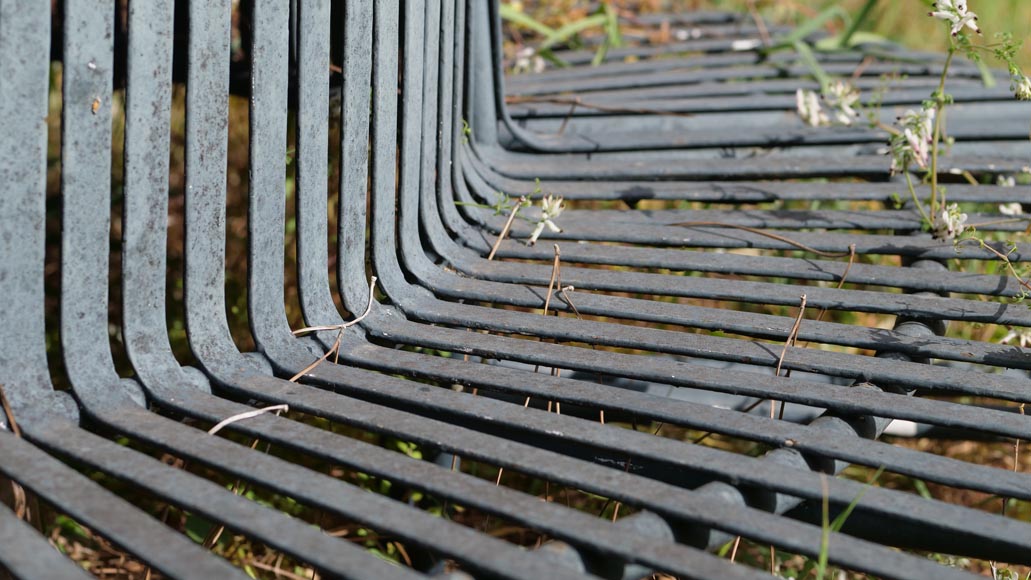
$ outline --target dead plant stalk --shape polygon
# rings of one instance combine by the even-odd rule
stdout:
[[[502,242],[508,234],[520,208],[528,202],[525,196],[521,196],[511,211],[497,239],[492,247],[487,259],[489,261],[493,259]]]

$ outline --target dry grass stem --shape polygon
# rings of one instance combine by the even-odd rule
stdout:
[[[18,437],[22,437],[22,432],[15,419],[13,411],[6,396],[3,384],[0,384],[0,405],[2,405],[6,420],[11,431]]]
[[[336,325],[305,327],[292,332],[295,336],[306,333],[337,330],[337,335],[333,344],[325,354],[290,378],[288,382],[295,382],[327,360],[330,356],[334,356],[334,364],[337,364],[339,360],[339,349],[341,345],[343,333],[346,328],[356,325],[366,318],[371,312],[374,302],[374,291],[377,280],[377,276],[372,276],[370,281],[369,300],[365,311],[359,316],[353,320],[348,322]]]
[[[775,369],[775,376],[779,377],[784,359],[789,347],[796,345],[799,330],[804,316],[807,300],[807,296],[803,293],[800,298],[800,306],[799,311],[792,328],[784,344]],[[779,418],[783,420],[784,411],[786,403],[781,402],[780,409]],[[774,409],[776,402],[771,400],[771,419],[774,418]]]
[[[796,241],[784,236],[756,228],[710,221],[689,221],[670,224],[670,226],[693,227],[721,227],[742,230],[779,241],[820,256],[830,258],[841,258],[849,256],[849,253],[838,253],[821,251]]]
[[[736,557],[741,540],[741,536],[737,536],[734,541],[731,551],[730,558],[729,558],[732,563],[736,560]]]
[[[801,295],[801,302],[800,311],[786,340],[785,347],[780,356],[775,371],[776,376],[780,376],[781,368],[788,344],[795,345],[806,303],[806,295]],[[699,444],[711,437],[714,433],[710,431],[702,434],[691,442],[695,444]],[[753,410],[765,401],[765,399],[760,399],[741,410],[740,412],[747,413]],[[771,404],[770,417],[771,419],[775,418],[775,404]],[[780,418],[783,419],[784,406],[782,405],[780,409]],[[844,284],[844,274],[841,283]]]
[[[275,578],[279,578],[281,577],[294,580],[312,580],[315,576],[310,577],[302,576],[280,568],[278,563],[275,565],[269,565],[253,558],[247,561],[247,565],[263,570],[268,571],[273,573]]]
[[[557,132],[558,135],[562,135],[567,127],[570,120],[574,114],[576,109],[580,104],[581,101],[580,97],[575,97],[572,99],[572,103],[568,112],[564,118]]]
[[[559,244],[553,244],[554,253],[553,266],[544,305],[543,315],[547,317],[550,307],[551,297],[555,291],[556,285],[560,278],[560,260],[561,254]],[[560,375],[559,369],[552,367],[550,374],[556,377]],[[528,396],[524,403],[524,408],[528,406],[532,398]],[[547,407],[547,411],[551,413],[553,401],[549,401]],[[534,373],[539,372],[540,364],[534,366]]]
[[[552,272],[548,287],[544,308],[543,315],[547,317],[551,300],[560,279],[560,266],[561,254],[559,244],[553,244],[554,255]],[[556,367],[552,366],[550,374],[556,377],[560,376],[560,370]],[[556,403],[556,412],[560,414],[560,403]],[[548,410],[551,413],[552,405],[552,401],[548,401]],[[535,366],[534,372],[538,371],[539,367]]]
[[[768,48],[771,44],[771,39],[766,24],[756,8],[756,0],[748,0],[747,7],[749,13],[755,24],[763,46]]]
[[[208,431],[208,434],[213,435],[226,426],[235,422],[258,416],[266,413],[273,412],[278,416],[283,412],[289,412],[289,407],[285,404],[275,405],[231,416],[217,424]],[[204,548],[210,550],[215,546],[226,528],[222,525],[217,525],[210,530],[203,543]],[[242,481],[238,479],[234,483],[232,490],[233,495],[240,495],[245,491],[245,486]],[[250,446],[252,450],[256,448],[259,443],[259,439],[255,439]],[[268,452],[269,446],[266,446],[265,452]],[[165,515],[167,516],[167,505]]]
[[[526,196],[521,196],[511,211],[502,230],[499,234],[486,260],[493,260],[494,257],[502,242],[508,234],[519,210],[527,201]]]
[[[613,514],[611,520],[614,524],[618,518],[618,514],[621,507],[621,502],[617,500],[615,503]],[[628,457],[625,468],[625,473],[628,473],[631,468],[632,462],[631,458]],[[608,503],[603,507],[603,512],[604,510]]]
[[[854,243],[849,245],[848,261],[846,266],[836,287],[835,288],[839,290],[843,288],[851,269],[855,262],[856,258],[856,244]],[[819,311],[815,321],[820,322],[827,312],[827,308],[823,307]]]
[[[1020,439],[1018,438],[1014,440],[1014,446],[1013,469],[1014,473],[1019,472],[1020,464],[1019,459]],[[1002,514],[1005,518],[1007,514],[1009,499],[1004,497],[1002,500]],[[1020,403],[1019,410],[1021,416],[1025,416],[1025,403]]]
[[[237,414],[229,417],[216,424],[215,426],[208,430],[208,434],[214,435],[225,427],[233,423],[250,418],[256,417],[266,413],[274,412],[277,416],[282,412],[287,412],[290,408],[285,404],[280,404],[254,410]]]
[[[575,291],[575,286],[569,285],[561,288],[559,292],[562,296],[563,300],[571,309],[578,320],[582,320],[582,317],[572,300],[569,294]]]
[[[559,244],[554,244],[553,247],[554,253],[553,266],[545,302],[543,315],[547,317],[549,309],[551,298],[555,289],[557,280],[559,280],[560,270],[560,260],[561,256]]]
[[[546,103],[572,106],[569,115],[577,108],[591,109],[607,113],[638,114],[644,114],[662,116],[682,117],[686,118],[695,116],[694,114],[660,109],[610,106],[587,102],[583,101],[581,97],[549,97],[527,96],[506,96],[506,104],[535,103]],[[561,125],[558,134],[564,129]]]

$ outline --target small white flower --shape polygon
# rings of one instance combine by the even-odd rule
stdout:
[[[825,93],[825,100],[828,106],[835,109],[835,116],[838,123],[846,126],[851,125],[854,119],[860,115],[854,108],[858,103],[860,96],[859,91],[849,82],[839,80],[830,85]]]
[[[820,102],[820,98],[815,92],[810,90],[798,89],[796,92],[796,102],[797,112],[800,118],[808,124],[815,127],[828,124],[830,121],[827,115],[823,111]]]
[[[1001,187],[1016,187],[1016,181],[1014,176],[1010,176],[998,175],[996,184]]]
[[[1016,338],[1018,346],[1022,348],[1027,348],[1031,343],[1031,329],[1027,328],[1018,328],[1020,329],[1011,328],[1009,331],[1000,342],[1003,344],[1008,344]]]
[[[731,50],[740,52],[745,51],[750,51],[759,47],[762,45],[761,41],[756,39],[745,39],[743,40],[736,40],[731,42]]]
[[[934,9],[929,15],[936,18],[950,22],[951,26],[951,33],[954,37],[966,27],[970,28],[979,34],[981,32],[977,25],[977,15],[973,12],[968,12],[966,0],[939,0],[932,5]]]
[[[904,171],[914,162],[924,170],[928,167],[933,139],[933,134],[935,111],[934,107],[926,107],[919,111],[909,110],[896,121],[901,126],[901,133],[892,136],[890,142],[892,159],[891,172]]]
[[[693,39],[698,39],[704,37],[704,32],[699,28],[692,28],[690,29],[677,29],[673,31],[673,37],[679,41],[685,41]]]
[[[998,209],[1001,214],[1009,216],[1019,216],[1024,214],[1022,206],[1019,202],[1011,202],[1013,203],[999,205]]]
[[[528,245],[534,245],[546,226],[552,233],[560,233],[562,230],[553,221],[561,214],[564,209],[564,201],[562,197],[555,197],[551,195],[547,195],[542,198],[541,203],[541,215],[534,229],[528,242]]]
[[[539,56],[534,48],[530,47],[525,47],[517,51],[513,68],[515,73],[540,73],[544,71],[546,66],[544,59]]]
[[[953,241],[967,229],[966,221],[968,217],[966,213],[961,213],[957,204],[950,204],[941,211],[941,213],[935,216],[931,225],[933,238],[948,241]]]
[[[1013,75],[1010,88],[1018,100],[1027,101],[1031,100],[1031,79],[1021,73]]]

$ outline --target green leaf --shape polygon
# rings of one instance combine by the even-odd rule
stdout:
[[[826,91],[831,82],[831,78],[823,69],[818,62],[809,45],[802,41],[796,41],[794,46],[799,58],[807,67],[813,76],[819,83],[822,91]]]
[[[876,33],[860,31],[853,34],[848,44],[843,46],[842,43],[844,38],[843,34],[821,39],[814,43],[814,47],[819,51],[833,51],[842,48],[850,48],[858,45],[867,44],[885,44],[891,42],[885,37]],[[889,53],[884,56],[889,58],[897,58]],[[917,62],[919,59],[908,59]]]
[[[821,12],[795,29],[789,34],[775,40],[773,45],[761,51],[767,54],[771,52],[792,47],[824,26],[830,21],[836,17],[844,21],[847,25],[851,25],[851,18],[848,12],[836,4]]]
[[[879,0],[867,0],[852,23],[846,31],[841,37],[838,47],[843,48],[852,45],[852,40],[858,31],[858,29],[868,17]]]
[[[500,7],[500,15],[502,19],[508,21],[514,25],[523,27],[534,31],[542,36],[547,37],[551,36],[555,33],[554,29],[536,20],[515,8],[510,4],[502,4]]]
[[[885,468],[881,466],[848,506],[831,522],[829,522],[829,497],[825,494],[823,500],[823,522],[821,538],[821,548],[818,559],[816,578],[822,580],[826,574],[828,561],[830,532],[840,532],[846,521],[865,494],[881,476]]]
[[[550,48],[559,44],[564,43],[585,30],[606,25],[607,17],[603,14],[596,14],[565,25],[549,34],[538,48],[538,52]]]

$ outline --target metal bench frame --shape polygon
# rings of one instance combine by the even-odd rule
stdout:
[[[397,537],[480,578],[640,577],[659,569],[686,579],[769,577],[708,553],[737,535],[816,557],[823,532],[796,508],[828,502],[839,511],[865,490],[854,481],[824,477],[854,463],[1019,500],[1031,499],[1027,476],[873,441],[894,418],[1004,437],[1031,439],[1031,423],[1014,412],[910,396],[916,389],[1028,402],[1026,378],[924,364],[930,358],[1030,369],[1023,350],[941,337],[944,320],[1031,325],[1027,307],[937,296],[935,292],[1015,293],[1014,283],[992,276],[957,278],[937,261],[955,257],[955,249],[907,233],[919,228],[911,212],[777,217],[768,212],[689,212],[654,217],[569,210],[564,233],[545,238],[562,244],[562,281],[574,285],[578,313],[603,319],[540,316],[552,272],[550,243],[531,248],[505,242],[495,262],[484,259],[503,218],[455,202],[493,201],[494,192],[531,193],[536,176],[567,199],[683,199],[742,202],[782,199],[886,199],[892,184],[808,185],[757,179],[880,174],[883,158],[847,156],[874,137],[857,135],[833,155],[813,155],[787,167],[781,157],[746,165],[705,158],[718,143],[682,143],[675,132],[645,139],[630,126],[613,125],[613,144],[645,150],[617,151],[591,138],[591,115],[580,112],[571,120],[572,137],[548,138],[519,129],[505,105],[494,2],[357,0],[346,3],[337,287],[330,281],[326,179],[330,3],[302,0],[294,7],[298,34],[290,39],[288,2],[258,2],[253,13],[247,307],[258,354],[239,352],[226,322],[225,269],[229,0],[190,2],[186,149],[186,324],[197,368],[181,365],[171,353],[164,307],[173,6],[171,0],[133,3],[129,14],[123,231],[121,253],[122,339],[136,376],[120,378],[108,346],[112,13],[101,0],[66,0],[62,127],[61,342],[73,397],[53,389],[45,345],[43,289],[49,26],[49,1],[5,0],[0,7],[0,116],[9,130],[0,141],[0,296],[0,379],[24,437],[0,432],[0,472],[161,572],[174,577],[243,577],[242,573],[57,459],[101,471],[167,503],[211,519],[336,577],[420,577],[418,571],[394,567],[297,519],[241,498],[218,484],[111,441],[110,432]],[[685,229],[667,224],[699,218],[752,227],[896,230],[901,235],[791,234],[823,251],[894,252],[912,261],[909,269],[856,264],[849,282],[887,284],[912,294],[806,288],[811,306],[902,314],[893,332],[806,320],[798,339],[881,351],[879,358],[791,348],[782,368],[835,376],[853,387],[701,366],[685,356],[775,366],[780,354],[767,343],[618,324],[622,319],[726,331],[756,338],[784,340],[792,319],[618,296],[622,293],[796,305],[798,287],[649,273],[654,267],[839,281],[842,262],[681,251]],[[288,418],[267,413],[234,423],[226,430],[377,477],[537,530],[564,543],[530,551],[197,428],[182,417],[210,425],[254,407],[287,403],[291,410],[606,497],[642,511],[613,523],[441,465],[416,460]],[[828,556],[834,564],[888,578],[970,576],[878,543],[1027,564],[1031,528],[1025,523],[893,490],[866,490],[844,533],[833,533]],[[287,139],[291,40],[297,45],[297,242],[300,303],[309,326],[334,326],[346,321],[332,301],[336,291],[352,316],[369,313],[342,334],[338,361],[312,366],[339,338],[333,329],[295,338],[284,310],[284,167]],[[472,393],[474,389],[719,433],[776,448],[756,459]],[[827,408],[822,417],[800,425],[602,384],[597,375]],[[82,574],[1,508],[0,564],[21,578]],[[712,227],[691,229],[693,246],[791,249],[769,237]],[[954,188],[950,199],[1001,202],[1022,199],[1011,188]],[[1018,164],[1009,148],[969,160],[974,170]],[[475,357],[471,362],[400,349],[410,345]],[[974,154],[1005,144],[1006,132],[969,146]],[[478,359],[562,369],[566,377]],[[635,273],[565,264],[633,265]],[[653,246],[639,248],[565,242],[614,241]],[[633,349],[627,354],[561,343]],[[549,308],[573,314],[556,295]],[[964,248],[962,257],[985,257],[984,251]],[[370,295],[370,269],[382,295]],[[463,385],[463,393],[430,385]]]

